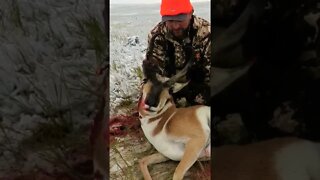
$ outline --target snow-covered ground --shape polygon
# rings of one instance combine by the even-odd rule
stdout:
[[[106,54],[106,42],[104,38],[102,11],[104,4],[104,0],[37,0],[33,1],[23,0],[0,0],[0,7],[0,133],[0,175],[10,167],[19,168],[13,158],[13,149],[18,151],[19,147],[25,150],[28,148],[21,145],[22,141],[31,136],[39,123],[69,125],[72,132],[91,123],[90,114],[93,110],[96,99],[93,93],[95,86],[95,68],[103,59]],[[28,152],[23,151],[26,163],[22,163],[21,170],[32,168],[36,163],[36,151]],[[43,132],[43,136],[50,135]]]
[[[136,103],[139,95],[139,85],[141,82],[141,63],[145,56],[147,45],[147,36],[150,30],[161,20],[160,11],[160,4],[157,3],[153,4],[111,4],[110,11],[110,62],[111,66],[110,73],[110,115],[124,113],[121,111],[117,111],[123,102]],[[202,17],[210,21],[210,1],[198,2],[193,3],[194,9],[195,10],[194,14]],[[136,38],[139,42],[134,42]]]

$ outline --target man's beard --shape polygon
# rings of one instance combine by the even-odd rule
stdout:
[[[188,28],[184,29],[180,28],[182,29],[175,30],[171,30],[170,33],[175,37],[179,39],[182,39],[186,37],[188,33]]]

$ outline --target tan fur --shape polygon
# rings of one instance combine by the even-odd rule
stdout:
[[[190,138],[189,142],[187,143],[184,155],[175,171],[173,179],[183,179],[183,175],[185,174],[187,169],[189,169],[198,158],[199,154],[205,146],[206,142],[206,137],[204,131],[199,122],[196,115],[195,110],[202,106],[193,106],[186,108],[178,108],[176,113],[168,122],[166,127],[166,131],[168,134],[178,138],[179,137],[185,137]]]
[[[206,143],[206,140],[204,136],[199,135],[199,137],[190,139],[186,144],[185,151],[185,152],[182,158],[175,171],[173,178],[173,180],[182,180],[186,172],[194,163],[197,160],[200,153],[204,147]]]
[[[169,109],[163,114],[159,114],[158,116],[151,118],[150,118],[148,123],[151,123],[157,120],[159,120],[159,118],[162,118],[162,120],[165,120],[169,118],[172,114],[173,113],[177,110],[176,109],[175,107],[170,107],[170,109]],[[162,91],[160,97],[160,103],[166,103],[166,102],[169,97],[169,101],[173,103],[172,97],[171,99],[170,96],[167,92],[168,91]],[[162,111],[160,110],[159,110],[160,112]],[[161,127],[163,127],[162,125]]]
[[[163,128],[163,127],[167,121],[170,116],[174,113],[176,112],[176,108],[175,107],[171,107],[160,117],[158,117],[162,119],[158,122],[158,123],[156,127],[153,132],[153,136],[157,135]],[[149,122],[152,120],[151,118]]]
[[[168,160],[168,158],[167,158],[161,154],[160,153],[156,153],[151,155],[150,155],[143,158],[139,161],[139,165],[142,172],[145,180],[152,180],[151,176],[147,168],[148,165],[151,164],[159,163],[164,162]]]
[[[147,94],[150,90],[152,86],[152,84],[153,83],[149,82],[143,85],[143,87],[142,92],[143,90],[143,94]]]
[[[192,107],[184,108],[178,108],[175,115],[171,118],[166,127],[166,130],[168,134],[179,137],[183,136],[190,137],[194,137],[203,134],[203,130],[199,122],[196,117],[195,110],[202,106],[190,106]]]

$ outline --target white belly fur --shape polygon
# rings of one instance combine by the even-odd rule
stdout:
[[[141,126],[144,133],[149,142],[153,145],[156,150],[160,153],[172,160],[179,161],[180,161],[184,153],[185,149],[185,145],[186,143],[189,139],[185,137],[178,138],[176,137],[174,138],[167,135],[165,131],[166,123],[160,133],[155,136],[152,136],[153,131],[156,126],[158,122],[159,121],[155,121],[151,123],[145,123],[149,120],[142,118],[141,121]],[[197,111],[196,113],[199,118],[201,124],[206,133],[208,139],[208,143],[209,143],[207,147],[210,147],[210,127],[208,121],[209,119],[210,121],[210,107],[200,107]],[[206,152],[204,148],[204,152],[201,153],[202,157],[204,155],[208,155],[208,150],[207,148]]]

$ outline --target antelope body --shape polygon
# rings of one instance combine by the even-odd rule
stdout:
[[[138,108],[142,129],[149,142],[154,146],[158,153],[145,157],[139,161],[140,167],[144,177],[144,179],[152,179],[147,167],[149,165],[166,161],[170,159],[176,161],[180,161],[174,173],[173,178],[174,180],[178,180],[182,179],[189,168],[198,160],[210,160],[210,107],[201,105],[184,108],[177,108],[174,103],[169,91],[169,86],[155,79],[155,76],[149,76],[147,81],[142,88],[142,95],[140,99]]]
[[[143,116],[140,120],[141,122],[141,126],[147,138],[152,145],[160,152],[167,157],[171,159],[176,161],[181,160],[184,154],[185,149],[185,145],[191,138],[196,138],[202,141],[203,145],[207,146],[203,151],[200,157],[204,156],[210,152],[210,128],[208,125],[208,120],[210,120],[210,108],[205,106],[197,106],[189,108],[177,108],[170,101],[165,107],[163,114],[157,116],[151,114]]]

